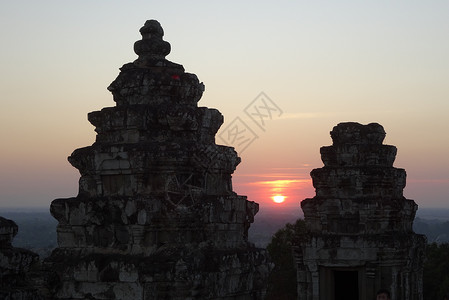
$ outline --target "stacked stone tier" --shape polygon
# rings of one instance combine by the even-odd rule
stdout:
[[[105,108],[100,111],[91,112],[88,116],[89,121],[97,128],[95,130],[98,134],[96,140],[97,143],[137,143],[147,141],[152,141],[163,142],[175,140],[180,143],[184,141],[193,141],[210,144],[215,142],[215,135],[219,128],[223,122],[223,117],[218,110],[204,107],[199,108],[195,107],[169,104],[161,105],[138,105],[114,107]]]
[[[109,145],[100,144],[75,150],[69,158],[70,163],[80,170],[81,176],[79,188],[80,195],[91,197],[117,195],[128,196],[158,192],[164,192],[197,189],[206,194],[223,195],[232,193],[232,174],[240,160],[233,149],[228,147],[215,145],[202,146],[193,142],[180,145],[176,143],[163,144],[159,143],[148,143]]]
[[[57,299],[145,299],[171,299],[175,300],[196,299],[263,299],[259,296],[267,288],[259,278],[258,274],[267,272],[265,257],[257,248],[243,248],[230,250],[222,250],[206,245],[193,248],[188,246],[182,247],[161,247],[156,251],[146,256],[105,253],[86,254],[81,251],[72,251],[72,255],[68,261],[65,249],[58,248],[52,253],[52,259],[56,266],[64,266],[64,272],[73,274],[73,278],[67,277],[59,277]],[[89,298],[85,297],[88,290]]]
[[[321,147],[320,151],[322,160],[325,166],[336,167],[359,166],[371,166],[392,167],[397,153],[397,149],[396,146],[376,144],[339,144],[341,145],[336,145]]]
[[[386,198],[400,198],[403,194],[403,189],[406,183],[406,174],[405,170],[391,167],[373,166],[369,167],[366,166],[362,167],[325,167],[312,170],[311,175],[317,196],[328,197],[356,198],[361,197],[371,197],[376,196]]]
[[[208,196],[198,199],[193,199],[188,195],[183,203],[176,203],[162,195],[154,195],[146,197],[98,197],[94,200],[82,197],[54,200],[51,207],[51,213],[58,221],[58,247],[72,250],[83,249],[88,252],[100,253],[106,250],[110,253],[130,254],[137,253],[144,255],[149,255],[154,251],[164,245],[179,246],[190,244],[194,245],[211,243],[216,247],[222,249],[247,246],[247,230],[258,210],[258,204],[248,200],[243,196],[232,195],[224,197]]]
[[[380,197],[370,197],[350,199],[346,198],[317,197],[303,200],[301,204],[307,222],[311,232],[331,234],[351,235],[378,234],[388,232],[412,232],[412,225],[417,207],[414,201],[403,198],[387,199]]]
[[[358,267],[365,266],[368,272],[371,267],[375,272],[379,272],[381,267],[390,267],[396,265],[402,268],[415,268],[424,257],[424,252],[423,252],[425,241],[420,235],[405,233],[392,235],[387,233],[371,234],[362,235],[358,238],[350,236],[340,236],[325,234],[313,234],[309,235],[307,244],[305,244],[305,249],[303,259],[309,263],[319,265],[325,265],[329,267],[339,267],[343,268]],[[415,260],[417,256],[421,260]]]
[[[161,66],[139,67],[132,63],[123,65],[120,75],[111,84],[107,89],[112,92],[114,100],[118,106],[128,105],[145,104],[177,103],[187,105],[195,105],[201,97],[204,90],[204,85],[200,82],[195,74],[185,73],[183,68],[180,64],[175,68]]]

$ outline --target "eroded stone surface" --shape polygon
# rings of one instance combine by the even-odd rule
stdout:
[[[39,258],[37,254],[28,250],[14,247],[11,244],[13,239],[18,232],[18,227],[14,221],[1,217],[0,218],[0,299],[23,300],[38,300],[42,299],[35,287],[35,283],[30,278],[30,269],[39,262]]]
[[[112,93],[116,106],[89,113],[88,119],[95,127],[97,138],[93,145],[75,150],[69,158],[70,163],[80,171],[79,194],[75,198],[53,200],[50,213],[58,220],[58,247],[48,260],[61,279],[55,293],[57,299],[262,299],[268,270],[265,252],[250,245],[247,239],[248,228],[258,210],[258,204],[233,193],[231,176],[240,160],[233,148],[215,145],[215,134],[223,122],[223,117],[217,110],[196,106],[205,88],[194,74],[186,73],[181,65],[169,61],[164,58],[170,51],[170,44],[162,39],[163,31],[158,21],[150,20],[141,28],[142,40],[135,43],[134,49],[139,59],[123,66],[119,75],[108,88]]]
[[[382,144],[385,134],[383,127],[375,123],[364,125],[356,123],[341,123],[334,127],[331,133],[334,145],[321,148],[321,155],[324,166],[311,172],[316,194],[314,198],[302,200],[301,205],[309,232],[299,243],[296,253],[297,263],[298,292],[300,299],[333,299],[338,291],[339,278],[347,276],[351,282],[350,286],[358,287],[358,299],[371,299],[378,289],[387,287],[392,293],[392,299],[422,299],[422,264],[425,241],[424,236],[415,234],[411,229],[417,207],[415,201],[404,198],[403,191],[406,181],[405,170],[393,167],[397,147]]]

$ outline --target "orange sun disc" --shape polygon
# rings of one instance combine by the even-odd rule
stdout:
[[[281,203],[285,201],[285,196],[277,195],[278,196],[274,196],[272,197],[274,202],[277,203]]]

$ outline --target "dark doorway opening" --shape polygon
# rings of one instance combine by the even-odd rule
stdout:
[[[358,276],[358,271],[334,271],[334,290],[335,300],[359,300]]]

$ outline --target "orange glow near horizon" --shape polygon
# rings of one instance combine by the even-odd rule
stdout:
[[[268,188],[268,193],[275,204],[279,204],[284,203],[287,198],[286,195],[290,195],[294,188],[294,186],[301,182],[300,180],[290,179],[280,179],[276,180],[255,182],[262,187]]]
[[[297,174],[275,173],[266,173],[264,174],[252,174],[235,178],[234,185],[236,192],[243,195],[247,195],[250,200],[258,203],[263,207],[278,208],[299,207],[299,202],[308,196],[310,193],[311,179],[300,179],[297,177],[304,177]],[[290,179],[295,177],[299,179]]]

